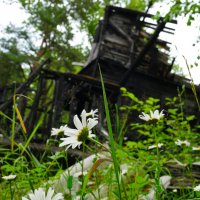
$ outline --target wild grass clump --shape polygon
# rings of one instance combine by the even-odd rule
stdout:
[[[200,199],[200,182],[199,178],[200,160],[200,143],[199,126],[191,126],[191,122],[196,121],[196,116],[192,115],[186,115],[184,112],[184,104],[181,98],[181,92],[178,97],[171,98],[166,98],[165,105],[160,106],[160,100],[150,97],[144,101],[138,98],[132,93],[128,92],[125,88],[121,88],[122,96],[122,101],[127,102],[119,108],[116,105],[116,112],[114,116],[109,111],[109,106],[105,91],[104,85],[102,84],[105,109],[105,119],[107,127],[103,127],[108,130],[108,142],[103,142],[98,138],[98,134],[96,130],[100,114],[97,109],[86,111],[84,108],[80,116],[74,115],[74,128],[64,125],[59,128],[53,128],[49,139],[46,144],[44,151],[36,154],[31,150],[30,145],[32,138],[37,133],[37,129],[41,123],[39,119],[38,125],[24,142],[19,144],[15,140],[14,121],[12,128],[11,147],[9,148],[2,144],[0,148],[1,162],[0,199],[4,200],[33,199],[43,200],[80,199],[99,199],[117,200],[150,199],[154,200],[165,199]],[[72,149],[81,151],[82,158],[77,159],[75,165],[69,166],[68,151]],[[59,147],[57,151],[50,151],[55,144]],[[21,115],[14,112],[12,120],[15,120],[15,115]]]

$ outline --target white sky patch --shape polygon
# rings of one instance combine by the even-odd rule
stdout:
[[[180,17],[178,20],[178,25],[172,43],[174,47],[173,49],[172,47],[172,54],[177,55],[176,62],[183,68],[183,72],[188,78],[188,71],[186,65],[186,63],[183,57],[183,56],[186,58],[189,65],[194,65],[194,62],[198,62],[197,58],[200,54],[200,44],[196,44],[197,37],[200,36],[200,31],[198,26],[196,25],[198,24],[200,19],[193,22],[193,26],[186,26],[186,20]],[[199,84],[200,82],[200,63],[198,67],[193,67],[191,70],[192,76],[195,82]]]
[[[176,57],[176,59],[175,63],[179,65],[182,69],[184,76],[188,77],[189,79],[189,74],[184,57],[186,58],[189,65],[190,66],[197,62],[199,63],[199,66],[197,67],[190,68],[193,80],[194,80],[195,84],[200,84],[200,64],[197,59],[198,56],[200,56],[200,44],[196,43],[198,36],[200,37],[200,14],[196,15],[195,16],[195,21],[192,22],[192,26],[187,26],[187,20],[185,17],[181,17],[181,16],[176,19],[178,24],[172,27],[175,28],[175,32],[172,36],[172,37],[167,34],[166,39],[165,37],[166,41],[168,38],[167,37],[171,37],[170,42],[173,44],[169,47],[171,47],[171,51],[170,53],[172,57]],[[159,11],[161,16],[165,16],[169,11],[171,5],[170,2],[168,3],[162,4],[160,3],[154,4],[154,6],[150,11],[151,14],[155,14],[157,10],[158,11]],[[197,0],[192,1],[197,3],[199,1]],[[192,45],[195,44],[195,46]]]
[[[13,23],[14,25],[18,25],[18,26],[22,25],[22,22],[28,18],[28,14],[22,9],[20,8],[19,3],[15,3],[9,4],[1,2],[0,3],[0,29],[5,28],[9,23]]]
[[[175,27],[175,35],[169,36],[172,43],[171,52],[172,56],[176,56],[176,63],[182,67],[184,75],[188,77],[188,72],[183,56],[187,59],[189,65],[194,64],[198,55],[200,55],[200,44],[193,45],[196,41],[197,37],[200,36],[200,28],[199,23],[200,19],[200,15],[196,15],[195,21],[193,23],[189,28],[186,24],[186,19],[179,17],[178,19],[178,23]],[[3,30],[9,23],[11,23],[17,26],[21,26],[22,22],[28,18],[28,14],[22,9],[20,9],[19,3],[6,4],[0,0],[0,37],[2,36]],[[87,42],[85,33],[80,32],[79,30],[75,30],[75,44],[83,44],[83,46],[88,47],[88,43]],[[155,14],[155,11],[159,10],[160,11],[162,10],[161,16],[164,16],[168,12],[170,5],[166,3],[163,7],[159,4],[156,4],[153,9],[150,10],[150,13]],[[198,67],[193,67],[191,70],[192,78],[196,84],[200,84],[200,66]]]

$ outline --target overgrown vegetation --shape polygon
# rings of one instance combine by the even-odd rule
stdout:
[[[98,119],[96,111],[83,111],[81,116],[74,117],[76,131],[66,126],[61,127],[52,131],[52,137],[48,139],[42,151],[33,151],[30,145],[31,139],[37,133],[37,129],[42,122],[42,117],[30,135],[27,139],[26,131],[19,137],[23,138],[23,142],[18,144],[15,138],[15,122],[20,116],[14,103],[12,119],[0,111],[0,117],[4,120],[13,121],[8,134],[3,130],[4,135],[0,135],[0,139],[7,138],[12,145],[1,144],[0,149],[0,199],[4,200],[31,199],[30,193],[34,192],[44,196],[44,189],[51,197],[55,191],[54,200],[65,199],[131,199],[200,199],[199,164],[200,160],[199,125],[191,126],[197,117],[193,115],[187,115],[185,106],[180,93],[178,97],[166,98],[165,111],[160,106],[160,100],[150,97],[143,101],[122,87],[122,97],[128,99],[127,103],[118,108],[114,116],[110,114],[105,92],[104,100],[109,143],[102,143],[95,131],[95,126]],[[89,1],[66,1],[62,0],[48,1],[19,0],[20,5],[31,15],[23,28],[9,26],[5,31],[10,37],[0,39],[1,46],[0,55],[1,60],[0,69],[0,87],[15,81],[20,82],[25,81],[30,71],[34,71],[45,58],[51,58],[50,68],[66,72],[74,72],[78,70],[72,65],[74,61],[84,62],[89,51],[80,45],[73,46],[72,42],[75,34],[73,24],[77,25],[78,29],[87,33],[91,43],[91,35],[93,35],[98,21],[103,14],[104,7],[109,4],[120,5],[120,1],[116,0]],[[188,25],[194,20],[194,15],[199,12],[199,4],[173,0],[171,10],[166,17],[170,19],[183,14],[189,16]],[[78,169],[68,168],[69,163],[74,165],[68,157],[68,151],[65,150],[66,146],[70,149],[80,147],[82,158],[77,159],[76,165]],[[139,1],[124,1],[124,6],[145,10],[149,4],[147,0]],[[88,154],[92,155],[90,160],[80,161]],[[35,45],[35,41],[39,41],[39,45]],[[34,33],[37,37],[31,38]],[[127,141],[127,137],[133,138]],[[22,118],[20,122],[23,127]],[[7,135],[12,135],[8,139]]]
[[[1,183],[0,192],[2,200],[13,199],[19,200],[28,193],[42,187],[48,190],[51,186],[59,195],[63,194],[63,199],[168,199],[196,199],[200,197],[198,186],[200,182],[197,175],[198,171],[194,171],[194,163],[198,168],[200,145],[199,126],[191,127],[190,122],[195,120],[195,116],[186,116],[183,111],[184,106],[183,102],[178,101],[180,97],[167,98],[165,107],[169,109],[160,111],[159,100],[151,97],[144,101],[138,98],[133,94],[122,88],[122,96],[129,99],[130,105],[124,105],[120,108],[122,115],[119,119],[118,124],[111,124],[106,96],[104,92],[104,98],[109,137],[108,145],[98,140],[98,136],[91,131],[96,124],[98,120],[97,110],[89,112],[83,111],[81,115],[81,122],[78,115],[74,117],[75,129],[64,126],[52,130],[52,137],[48,140],[44,151],[36,154],[26,144],[26,139],[23,144],[18,144],[14,141],[14,149],[3,147],[0,148],[1,158]],[[56,145],[61,147],[65,145],[68,149],[80,147],[83,154],[88,153],[94,156],[89,163],[87,161],[75,163],[79,167],[79,171],[75,171],[71,168],[66,169],[68,165],[67,151],[61,148],[55,152],[51,151],[52,147]],[[139,140],[125,140],[128,132],[136,136],[140,136]],[[113,131],[115,126],[118,126],[117,132]],[[11,174],[17,177],[8,178]],[[64,176],[64,182],[59,178]],[[61,143],[58,138],[63,138]],[[136,114],[137,117],[131,117]]]

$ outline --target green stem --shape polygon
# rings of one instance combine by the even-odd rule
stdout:
[[[160,196],[160,192],[162,191],[160,184],[160,170],[161,172],[160,167],[160,154],[159,150],[157,137],[156,133],[157,131],[155,127],[153,127],[153,131],[155,139],[156,145],[156,152],[157,162],[155,174],[156,191],[156,199],[159,200]]]
[[[85,143],[85,147],[93,154],[97,153],[91,148],[87,145]]]
[[[101,146],[105,149],[110,153],[112,152],[105,146],[103,144],[92,138],[90,138],[88,139],[95,143]]]
[[[14,199],[14,196],[12,188],[11,179],[9,182],[10,187],[11,199],[12,200]]]
[[[121,182],[121,178],[119,174],[119,163],[117,159],[115,145],[115,141],[113,135],[111,120],[109,109],[108,102],[106,94],[106,92],[103,79],[101,72],[100,65],[99,67],[99,71],[101,80],[103,95],[104,104],[106,117],[108,132],[110,146],[111,150],[111,154],[113,161],[115,173],[116,178],[118,187],[118,192],[119,198],[120,200],[122,199],[121,192],[121,185],[120,187]]]
[[[84,165],[85,151],[85,142],[83,142],[83,148],[82,161],[82,165],[81,163],[82,170],[81,168],[82,172],[82,180],[81,178],[82,185],[82,189],[81,200],[84,200],[85,192],[84,190],[83,192],[84,180],[83,174],[84,170]]]

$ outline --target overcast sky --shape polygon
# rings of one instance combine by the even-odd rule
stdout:
[[[185,56],[189,64],[193,64],[199,53],[198,50],[200,50],[200,46],[193,47],[193,43],[195,43],[196,39],[200,34],[200,15],[198,15],[192,27],[187,27],[186,24],[186,20],[183,18],[179,17],[178,20],[178,25],[174,28],[176,28],[175,34],[170,38],[173,45],[172,44],[171,51],[173,56],[177,56],[176,61],[177,59],[177,62],[183,69],[184,74],[187,75],[188,73],[185,62],[182,56]],[[20,9],[18,4],[14,3],[10,5],[4,3],[0,0],[0,31],[2,32],[3,28],[11,22],[16,25],[21,25],[22,21],[26,19],[27,15],[24,11]],[[191,69],[192,75],[192,76],[196,84],[200,84],[200,66],[195,68]],[[80,34],[76,39],[79,43],[84,42],[83,37],[82,38]],[[162,7],[157,6],[156,9],[163,10],[163,15],[166,10]],[[149,11],[153,14],[154,10]]]

